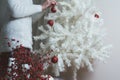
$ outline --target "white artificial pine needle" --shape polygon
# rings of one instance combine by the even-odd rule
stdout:
[[[91,0],[57,0],[59,4],[59,6],[56,6],[57,12],[53,14],[51,13],[50,12],[48,16],[45,16],[46,21],[47,20],[51,19],[55,21],[54,25],[51,28],[48,24],[40,26],[39,29],[39,30],[43,32],[42,34],[35,36],[35,40],[42,40],[46,39],[46,41],[44,45],[43,46],[42,41],[41,41],[40,46],[43,50],[44,51],[53,50],[53,53],[50,54],[54,55],[58,55],[59,61],[58,59],[58,64],[54,64],[53,67],[53,72],[57,74],[58,77],[60,75],[58,74],[66,69],[66,67],[73,67],[74,70],[73,71],[74,75],[73,76],[74,80],[76,80],[77,73],[76,72],[82,67],[87,66],[88,70],[93,71],[94,71],[92,65],[93,60],[97,59],[102,61],[105,62],[105,60],[108,56],[109,49],[109,45],[104,45],[103,36],[104,38],[104,32],[101,26],[103,23],[103,19],[101,19],[101,14],[98,9],[94,7],[93,2],[95,1]],[[45,29],[45,27],[48,27],[48,30]],[[59,8],[60,7],[62,8]]]

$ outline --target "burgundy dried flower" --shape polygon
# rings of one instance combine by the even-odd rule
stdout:
[[[41,54],[35,53],[30,51],[30,49],[23,47],[22,44],[21,45],[16,47],[16,49],[13,49],[12,56],[10,59],[10,63],[8,67],[7,77],[5,78],[0,78],[0,80],[10,80],[8,79],[13,80],[49,80],[48,78],[50,77],[43,77],[44,69],[44,63],[50,64],[51,62],[51,57],[53,57],[49,54],[53,51],[52,50],[47,52],[46,54]],[[15,41],[15,39],[11,39],[11,41]],[[1,65],[0,67],[2,67]],[[10,42],[9,43],[10,45]]]

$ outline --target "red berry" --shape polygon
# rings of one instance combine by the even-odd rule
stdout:
[[[57,56],[53,56],[51,60],[51,62],[56,63],[58,62],[58,57]]]
[[[48,23],[50,26],[53,26],[54,22],[53,20],[49,20]]]
[[[96,16],[94,17],[99,18],[99,15],[97,14],[94,15]]]
[[[55,7],[52,7],[51,10],[51,12],[55,13],[56,11]]]
[[[23,48],[22,44],[20,44],[20,48]]]

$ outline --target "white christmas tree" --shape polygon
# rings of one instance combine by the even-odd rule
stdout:
[[[73,71],[74,75],[73,76],[74,79],[72,80],[76,80],[77,73],[76,72],[82,67],[83,67],[87,66],[88,70],[93,71],[92,62],[96,59],[103,61],[109,56],[108,53],[109,46],[105,46],[103,41],[104,33],[104,32],[101,26],[103,23],[103,19],[101,19],[101,14],[98,9],[96,9],[93,5],[93,1],[95,0],[57,0],[58,2],[58,3],[55,7],[57,11],[56,13],[48,13],[44,18],[48,23],[39,27],[39,30],[43,33],[37,36],[34,36],[34,38],[37,42],[37,40],[41,40],[40,47],[41,47],[40,50],[43,51],[53,50],[54,51],[50,54],[53,55],[54,55],[58,57],[58,63],[54,64],[52,64],[52,67],[54,67],[54,70],[53,70],[57,77],[58,75],[59,77],[59,73],[64,71],[65,69],[65,67],[73,67],[74,70]],[[55,12],[54,8],[53,11]]]

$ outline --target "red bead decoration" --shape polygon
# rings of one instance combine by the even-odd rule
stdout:
[[[52,63],[57,63],[58,61],[58,57],[57,56],[53,56],[51,60]]]
[[[53,20],[49,20],[48,23],[50,26],[53,26],[54,22]]]
[[[52,7],[51,10],[51,12],[55,13],[56,11],[55,7]]]
[[[99,18],[99,15],[97,14],[94,15],[96,16],[94,17]]]

